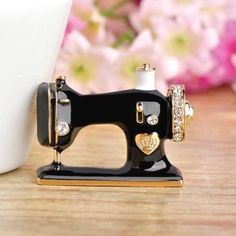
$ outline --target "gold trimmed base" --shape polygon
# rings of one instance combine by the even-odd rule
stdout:
[[[179,180],[171,181],[173,180],[167,181],[121,181],[113,180],[115,181],[109,180],[71,180],[51,179],[43,179],[37,178],[37,183],[40,185],[61,186],[104,186],[125,187],[179,187],[183,186],[183,180]]]

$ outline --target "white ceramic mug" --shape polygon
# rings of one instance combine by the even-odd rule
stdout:
[[[63,36],[71,5],[71,0],[0,0],[0,174],[14,169],[22,165],[26,159],[31,145],[34,128],[33,111],[33,102],[36,89],[39,84],[44,81],[50,81],[53,73],[53,69]]]

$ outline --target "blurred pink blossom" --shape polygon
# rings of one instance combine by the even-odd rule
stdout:
[[[170,16],[172,10],[171,6],[171,2],[168,0],[163,1],[151,0],[142,0],[140,4],[140,6],[137,12],[132,13],[129,17],[132,25],[137,32],[140,32],[146,29],[150,30],[153,34],[154,33],[153,28],[153,22],[157,19],[167,17],[165,16]]]
[[[62,44],[62,46],[66,43],[67,37],[72,31],[75,31],[80,32],[85,26],[85,24],[80,20],[76,17],[71,14],[69,17],[65,32]]]
[[[209,81],[212,86],[218,86],[223,84],[224,83],[230,83],[234,81],[236,81],[236,63],[235,59],[236,55],[236,21],[233,22],[227,22],[225,26],[224,31],[220,40],[220,42],[216,49],[215,48],[212,52],[212,58],[213,56],[215,63],[214,62],[214,67],[209,73],[205,74]]]
[[[189,71],[195,75],[200,76],[204,74],[210,70],[213,66],[213,62],[211,54],[211,50],[217,46],[219,39],[218,32],[213,28],[202,28],[194,19],[190,22],[180,18],[175,20],[164,21],[159,21],[154,30],[158,36],[156,39],[155,44],[157,52],[162,59],[162,61],[173,61],[172,67],[166,68],[168,70],[173,72],[169,75],[173,77],[186,72]],[[167,73],[165,78],[169,79],[170,78]]]
[[[72,32],[73,30],[80,31],[84,28],[85,28],[85,23],[80,20],[76,17],[72,15],[70,15],[69,18],[68,23],[66,29],[65,35],[66,35]]]
[[[112,74],[113,62],[117,57],[117,51],[111,47],[99,46],[95,47],[91,45],[89,41],[79,32],[73,31],[67,36],[67,40],[65,45],[61,50],[58,60],[55,72],[56,75],[66,75],[68,78],[68,84],[79,92],[84,93],[96,93],[112,91],[116,90],[116,81],[112,79]]]
[[[74,0],[73,3],[72,8],[67,27],[64,41],[65,41],[68,34],[72,31],[79,31],[86,36],[89,41],[93,43],[102,43],[104,42],[107,35],[106,34],[105,25],[106,21],[105,19],[100,13],[93,0],[88,0],[84,1],[78,0]]]
[[[157,21],[161,18],[163,20],[173,19],[177,18],[182,17],[186,18],[190,20],[199,21],[199,23],[206,27],[213,27],[218,30],[221,30],[224,26],[225,22],[231,20],[236,20],[236,0],[191,0],[187,1],[167,0],[163,1],[159,0],[142,0],[140,6],[139,10],[130,15],[131,22],[135,29],[139,32],[145,29],[153,30]]]
[[[201,0],[202,5],[201,6],[199,10],[199,17],[205,27],[213,27],[220,32],[221,34],[224,29],[225,23],[229,21],[236,20],[236,13],[235,15],[236,9],[236,1],[234,0],[212,0],[204,1],[206,0]]]
[[[108,14],[109,15],[106,20],[106,30],[110,33],[116,36],[118,36],[125,33],[130,30],[131,30],[127,16],[136,11],[137,9],[137,3],[134,1],[113,0],[106,1],[102,0],[101,0],[97,0],[96,2],[98,7],[99,7],[104,14]]]
[[[227,83],[231,83],[236,82],[236,63],[235,59],[236,55],[236,21],[233,22],[228,22],[225,26],[222,36],[221,36],[219,45],[213,50],[211,51],[211,55],[213,62],[213,68],[208,72],[204,75],[200,76],[197,76],[190,72],[184,73],[186,74],[181,74],[170,82],[175,83],[184,83],[189,91],[199,91],[207,89],[211,87],[215,87]]]

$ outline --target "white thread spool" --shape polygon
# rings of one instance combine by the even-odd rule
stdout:
[[[143,64],[143,67],[138,67],[136,70],[136,77],[137,81],[136,85],[136,89],[143,90],[154,90],[156,89],[155,82],[155,72],[156,72],[155,68],[152,68],[150,64]]]

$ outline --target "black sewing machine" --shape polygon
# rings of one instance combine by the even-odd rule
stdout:
[[[55,83],[43,83],[39,86],[37,96],[37,125],[38,139],[40,144],[53,148],[55,153],[53,163],[42,167],[37,170],[38,184],[55,185],[87,185],[110,186],[182,186],[183,181],[181,173],[178,169],[169,162],[165,154],[164,143],[167,138],[177,142],[184,140],[186,119],[193,115],[193,109],[185,99],[184,87],[180,85],[171,85],[166,97],[155,89],[155,69],[151,68],[149,64],[145,64],[142,68],[137,68],[138,89],[134,89],[116,92],[92,95],[83,95],[73,90],[66,84],[65,77],[58,78]],[[127,162],[122,168],[114,169],[80,167],[63,166],[59,155],[72,144],[77,134],[83,127],[93,124],[106,124],[116,124],[124,131],[127,142]]]

